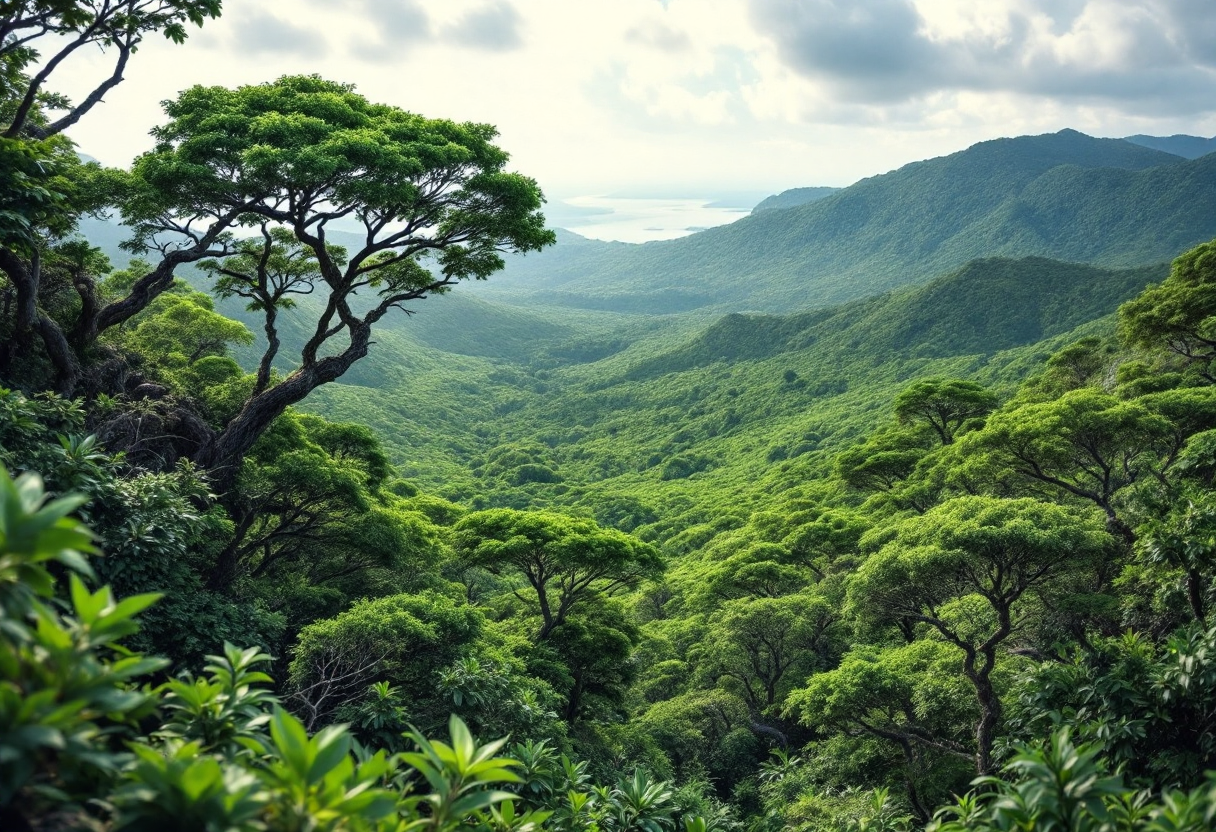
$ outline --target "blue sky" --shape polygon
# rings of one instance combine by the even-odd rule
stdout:
[[[733,191],[773,192],[794,186],[840,185],[994,137],[1074,128],[1098,136],[1183,133],[1216,135],[1216,3],[1211,0],[275,0],[225,0],[225,13],[180,47],[150,39],[133,58],[124,83],[72,133],[84,151],[121,166],[150,144],[146,131],[161,119],[157,103],[190,84],[248,84],[302,71],[356,84],[366,96],[427,115],[495,123],[517,169],[535,177],[554,198],[588,194],[636,194],[710,197]],[[82,90],[103,64],[87,57],[58,74],[60,90]]]

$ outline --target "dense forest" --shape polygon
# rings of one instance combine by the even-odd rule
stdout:
[[[1202,141],[1093,139],[1073,131],[992,141],[843,188],[790,190],[742,221],[663,244],[605,244],[546,228],[538,183],[512,169],[491,125],[428,118],[365,99],[351,86],[303,75],[237,88],[193,86],[166,103],[153,148],[120,170],[90,162],[65,134],[137,65],[143,38],[182,40],[222,12],[219,0],[0,4],[0,828],[7,830],[436,830],[666,832],[1061,830],[1206,830],[1216,825],[1216,173]],[[113,64],[78,103],[53,91],[55,67],[76,50],[98,48]]]

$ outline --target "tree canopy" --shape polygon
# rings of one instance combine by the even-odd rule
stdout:
[[[564,622],[578,603],[598,594],[610,595],[636,585],[643,579],[658,576],[663,562],[653,547],[618,530],[600,527],[593,520],[572,517],[554,512],[528,512],[509,509],[493,509],[470,514],[455,525],[457,555],[467,563],[522,578],[530,589],[541,619],[535,638],[542,641]]]

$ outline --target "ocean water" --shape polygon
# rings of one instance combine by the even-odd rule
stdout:
[[[549,225],[564,228],[588,238],[634,243],[680,238],[704,229],[729,223],[748,215],[751,211],[734,201],[685,198],[635,198],[608,196],[579,196],[550,202],[543,208]]]

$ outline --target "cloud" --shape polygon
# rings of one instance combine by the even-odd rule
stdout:
[[[920,32],[920,19],[913,4],[903,0],[751,0],[753,19],[758,29],[772,37],[784,62],[800,74],[833,81],[851,95],[860,96],[870,101],[896,100],[935,86],[938,69],[934,46]]]
[[[266,54],[293,55],[304,57],[323,57],[327,52],[327,44],[321,33],[307,27],[299,26],[262,11],[251,9],[245,11],[235,29],[234,46],[243,53],[255,55]]]
[[[429,16],[416,0],[395,0],[390,4],[381,3],[376,0],[362,0],[368,27],[375,32],[375,40],[369,41],[363,32],[350,46],[351,54],[376,62],[399,61],[410,47],[433,40],[435,33]]]
[[[631,27],[625,34],[625,41],[632,43],[653,48],[665,52],[680,52],[688,50],[691,46],[691,40],[686,32],[675,29],[661,22],[651,20]]]
[[[1216,5],[1207,0],[1174,0],[1167,4],[1184,58],[1208,67],[1216,67]]]
[[[520,28],[523,21],[518,11],[509,3],[499,0],[469,12],[455,22],[444,27],[440,35],[449,43],[481,50],[503,52],[520,48],[523,44]]]
[[[945,0],[749,0],[752,24],[775,44],[778,57],[790,71],[828,86],[837,100],[866,105],[906,102],[949,91],[1004,92],[1079,102],[1104,103],[1129,113],[1158,114],[1212,111],[1216,106],[1210,92],[1216,79],[1216,4],[1203,0]]]

